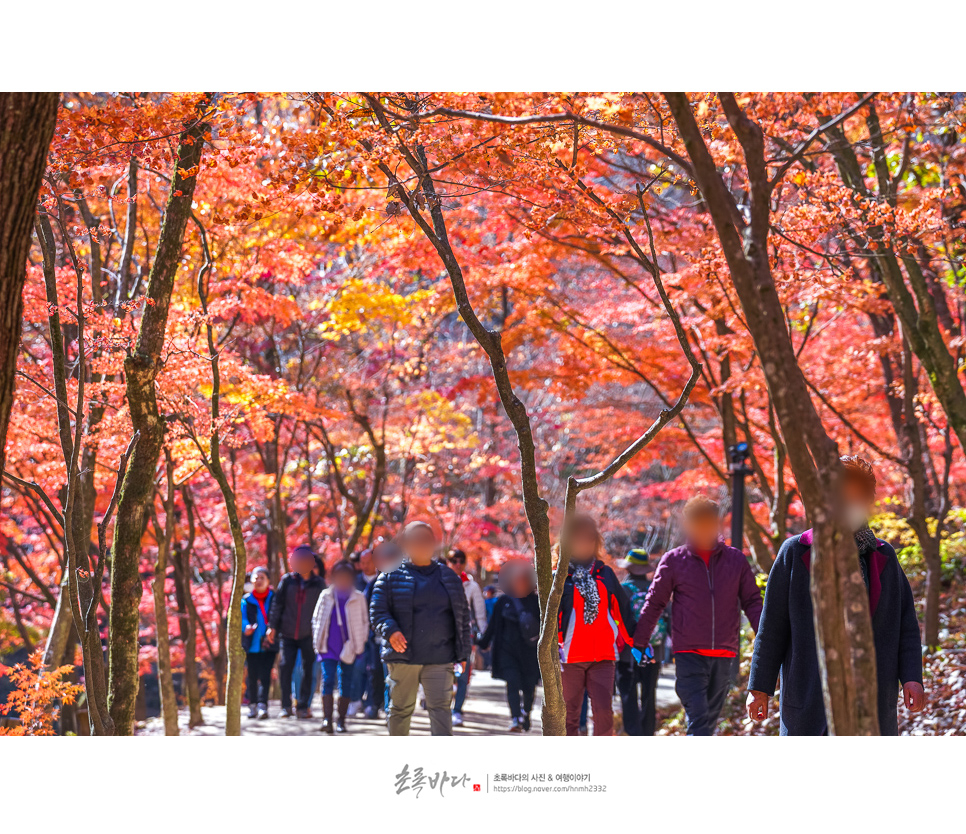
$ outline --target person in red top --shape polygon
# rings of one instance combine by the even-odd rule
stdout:
[[[603,542],[595,521],[590,516],[580,515],[573,518],[568,531],[571,550],[571,558],[558,615],[558,633],[562,666],[562,683],[566,709],[566,735],[578,735],[584,691],[589,695],[594,722],[594,735],[613,735],[613,715],[612,700],[617,659],[621,648],[631,644],[630,634],[634,631],[634,618],[630,603],[613,570],[602,561]]]
[[[685,709],[689,735],[713,735],[728,690],[731,665],[737,653],[742,609],[757,632],[762,609],[762,597],[747,557],[739,550],[725,545],[720,539],[719,506],[707,496],[697,494],[684,505],[683,518],[687,544],[666,553],[659,564],[639,617],[634,636],[634,645],[642,650],[648,646],[652,632],[669,601],[673,597],[671,632],[675,650],[676,690]]]

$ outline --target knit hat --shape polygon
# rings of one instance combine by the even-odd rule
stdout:
[[[617,566],[628,571],[631,575],[642,575],[646,574],[649,564],[649,553],[643,548],[633,548],[627,552],[626,558],[617,561]]]

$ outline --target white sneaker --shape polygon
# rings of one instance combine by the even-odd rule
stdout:
[[[464,722],[462,713],[454,712],[452,716],[452,725],[455,727],[459,727],[463,726]]]
[[[347,717],[351,717],[356,715],[363,710],[361,699],[360,700],[350,702],[347,709]]]

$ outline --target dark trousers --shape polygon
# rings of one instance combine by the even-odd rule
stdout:
[[[613,714],[612,699],[615,675],[615,661],[609,661],[566,663],[562,664],[562,686],[566,709],[566,731],[568,736],[578,736],[581,710],[585,689],[589,697],[594,721],[594,735],[613,736]]]
[[[367,685],[363,700],[365,706],[380,709],[385,709],[386,694],[385,689],[385,666],[381,660],[379,646],[375,638],[371,637],[366,645]]]
[[[272,669],[276,658],[276,652],[247,652],[248,684],[248,695],[250,704],[267,705],[270,689]]]
[[[635,663],[621,662],[617,666],[617,686],[622,704],[624,730],[630,736],[654,735],[656,724],[656,691],[660,673],[660,665],[656,663],[640,666]]]
[[[507,693],[507,701],[511,718],[521,718],[528,714],[532,711],[537,680],[526,677],[516,668],[507,668],[505,672]]]
[[[306,709],[311,702],[313,693],[313,665],[316,658],[311,635],[296,639],[285,637],[280,638],[281,657],[279,671],[282,705],[282,709],[291,710],[292,706],[292,677],[299,652],[301,653],[302,667],[302,675],[298,698],[299,709]]]
[[[730,673],[733,658],[708,657],[689,652],[676,652],[675,656],[676,676],[676,691],[685,709],[688,735],[699,736],[713,736],[729,687]]]

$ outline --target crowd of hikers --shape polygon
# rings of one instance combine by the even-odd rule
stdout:
[[[418,702],[427,711],[432,735],[449,735],[461,724],[473,666],[478,663],[505,683],[510,732],[529,732],[540,671],[537,659],[540,616],[533,565],[520,559],[502,565],[497,584],[483,587],[467,571],[467,555],[456,547],[441,554],[438,538],[429,523],[413,521],[394,540],[384,540],[327,570],[310,547],[296,547],[290,555],[290,570],[272,590],[267,569],[256,567],[242,604],[244,649],[247,653],[249,717],[267,719],[272,670],[278,657],[282,717],[311,720],[314,693],[321,689],[322,733],[346,733],[349,718],[378,719],[383,712],[390,735],[407,735]],[[595,735],[614,735],[614,693],[619,693],[623,728],[628,735],[653,735],[656,728],[656,694],[662,666],[673,658],[676,690],[685,711],[688,735],[712,735],[735,677],[743,615],[755,633],[746,709],[753,722],[765,719],[780,679],[780,733],[817,736],[827,732],[809,585],[811,530],[791,537],[783,545],[762,594],[747,556],[721,539],[719,504],[702,494],[687,500],[681,512],[685,543],[658,558],[637,547],[611,566],[597,522],[587,515],[574,515],[567,530],[571,558],[557,617],[560,665],[568,735],[587,734],[588,707]],[[891,546],[874,535],[868,524],[875,497],[875,473],[867,460],[843,457],[845,514],[853,530],[871,610],[879,690],[879,721],[882,735],[898,733],[897,700],[899,689],[910,712],[925,708],[919,629],[911,589]]]

